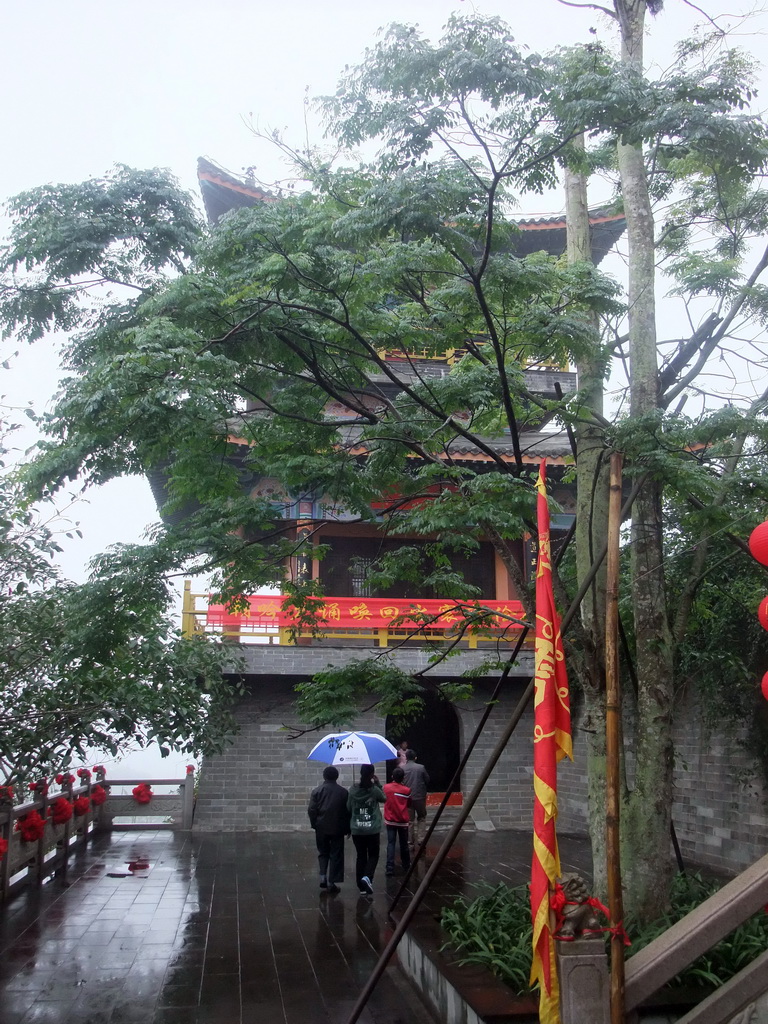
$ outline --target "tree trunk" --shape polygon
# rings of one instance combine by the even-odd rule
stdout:
[[[622,858],[626,892],[625,906],[644,921],[658,916],[667,906],[672,870],[669,842],[673,780],[672,717],[673,679],[673,651],[663,571],[663,536],[661,486],[650,480],[642,489],[633,507],[631,569],[638,689],[635,743],[635,782],[622,813]],[[628,274],[630,379],[630,414],[637,419],[652,415],[659,407],[655,312],[654,227],[642,147],[619,143],[618,158],[626,218],[629,256]],[[614,0],[621,31],[622,61],[642,71],[645,0]]]
[[[586,747],[589,799],[589,826],[592,850],[595,891],[605,898],[606,891],[605,826],[605,665],[604,648],[605,626],[605,568],[603,564],[582,602],[580,612],[583,636],[580,650],[574,664],[584,693],[584,705],[580,724]],[[577,361],[580,415],[576,427],[577,488],[575,545],[576,549],[577,583],[581,585],[606,534],[608,511],[608,466],[605,456],[604,430],[601,424],[606,358],[597,340],[592,354]],[[569,261],[591,261],[591,251],[586,182],[584,175],[566,168],[565,185],[567,233],[567,253]],[[598,325],[594,322],[596,337]]]

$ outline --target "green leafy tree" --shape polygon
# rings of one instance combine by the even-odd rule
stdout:
[[[74,758],[93,758],[157,741],[164,755],[172,748],[192,754],[218,752],[235,727],[230,710],[237,687],[225,681],[221,671],[232,655],[204,637],[183,638],[174,631],[167,613],[173,596],[164,578],[142,559],[140,548],[118,548],[100,558],[94,577],[79,586],[64,580],[52,560],[60,550],[56,529],[62,525],[57,513],[47,522],[28,504],[13,470],[0,466],[0,711],[4,723],[0,745],[0,771],[5,782],[18,783],[65,769]]]
[[[683,395],[706,396],[712,360],[731,357],[732,338],[760,328],[766,313],[760,259],[750,268],[748,240],[766,229],[760,175],[767,154],[763,122],[747,113],[750,68],[732,51],[683,46],[674,76],[648,82],[638,61],[590,45],[544,58],[518,50],[501,20],[453,18],[434,46],[413,29],[395,25],[325,104],[331,134],[344,146],[377,140],[381,154],[366,166],[338,169],[273,139],[294,161],[307,187],[227,217],[212,231],[204,232],[167,176],[119,170],[102,181],[34,190],[13,202],[3,321],[32,337],[39,328],[79,326],[66,354],[69,375],[48,426],[51,437],[28,476],[31,486],[54,488],[77,476],[95,483],[123,473],[151,472],[168,480],[167,525],[137,562],[164,568],[214,569],[221,592],[233,598],[266,583],[279,583],[310,622],[317,584],[285,577],[288,558],[310,552],[311,534],[295,539],[274,509],[280,495],[248,497],[255,479],[277,477],[285,495],[313,495],[373,522],[372,503],[385,504],[389,534],[430,538],[415,564],[413,547],[379,561],[371,577],[383,584],[413,572],[467,604],[466,629],[482,628],[483,605],[451,563],[490,538],[533,616],[517,541],[529,528],[535,502],[524,461],[525,430],[554,421],[575,431],[580,525],[575,575],[556,580],[561,604],[577,590],[605,533],[605,459],[612,448],[624,452],[628,474],[645,481],[635,508],[625,611],[638,681],[635,787],[626,794],[628,901],[640,916],[652,916],[663,903],[671,794],[673,692],[681,670],[679,647],[710,564],[709,537],[734,510],[733,488],[765,441],[765,398],[713,416],[705,406],[687,420],[678,408]],[[591,170],[616,175],[629,226],[631,272],[627,301],[621,301],[615,282],[597,272],[576,226],[567,258],[516,255],[514,213],[521,195],[541,191],[568,175],[571,217]],[[586,697],[593,843],[600,868],[604,774],[600,583],[598,579],[571,634],[571,656]],[[341,721],[367,692],[385,712],[419,698],[413,682],[363,662],[350,672],[328,672],[305,688],[304,708],[311,721]],[[693,325],[687,336],[657,339],[650,272],[663,255]],[[674,523],[682,538],[701,530],[685,579],[675,579],[680,605],[670,600],[663,545],[672,496],[676,508],[695,504],[699,518]],[[84,210],[103,199],[114,233],[100,235],[89,264],[67,262]],[[535,394],[527,370],[570,363],[583,375],[578,393],[553,400]],[[627,406],[607,407],[605,377],[630,365]],[[462,355],[442,377],[420,372],[420,356]],[[668,211],[659,239],[647,228],[657,199]],[[766,486],[753,475],[751,492],[757,517]],[[488,461],[468,465],[460,450],[469,443]],[[114,290],[93,309],[93,282]],[[24,242],[32,228],[43,243],[29,255]],[[127,260],[114,270],[114,249]],[[160,196],[142,204],[143,189]]]

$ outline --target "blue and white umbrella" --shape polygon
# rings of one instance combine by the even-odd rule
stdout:
[[[335,765],[374,764],[381,761],[397,758],[397,750],[391,743],[379,734],[353,731],[326,735],[312,749],[307,758]]]

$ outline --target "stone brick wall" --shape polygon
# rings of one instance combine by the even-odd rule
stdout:
[[[295,714],[293,686],[298,678],[272,675],[255,679],[239,710],[240,732],[224,754],[204,761],[195,817],[195,830],[307,830],[306,807],[310,790],[321,781],[322,763],[306,761],[306,755],[321,734],[313,732],[291,740],[290,731],[302,728]],[[736,738],[706,733],[692,704],[679,719],[683,724],[677,735],[676,795],[673,816],[683,856],[690,863],[729,873],[742,869],[768,851],[768,793],[755,763]],[[532,708],[528,707],[478,801],[477,817],[491,820],[497,829],[530,829],[532,809]],[[577,723],[574,740],[575,762],[562,761],[559,774],[559,832],[585,835],[587,827],[586,765]],[[526,680],[508,681],[461,778],[464,795],[470,794],[524,689]],[[494,683],[488,679],[478,684],[473,700],[457,706],[462,751],[471,738]],[[384,732],[386,724],[379,715],[361,714],[355,726],[363,730]],[[354,769],[341,769],[340,782],[348,787],[355,775]]]
[[[322,781],[323,763],[306,760],[307,754],[320,737],[321,733],[309,733],[295,740],[290,738],[291,730],[301,730],[294,708],[293,680],[263,677],[252,687],[251,694],[241,702],[238,712],[240,730],[233,743],[223,754],[204,760],[195,814],[194,830],[205,831],[231,830],[286,831],[309,828],[306,811],[310,790]],[[356,725],[362,730],[381,732],[385,726],[381,717],[361,715]],[[353,778],[353,769],[340,769],[340,782],[348,787]]]

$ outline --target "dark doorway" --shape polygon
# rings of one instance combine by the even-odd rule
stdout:
[[[425,710],[423,716],[404,727],[394,725],[391,719],[387,719],[387,736],[396,747],[404,739],[408,739],[410,747],[417,753],[417,759],[426,769],[430,777],[429,792],[461,792],[460,779],[450,788],[451,780],[460,760],[460,742],[458,717],[453,706],[429,693],[425,696]],[[388,766],[390,774],[395,762],[391,762]]]

